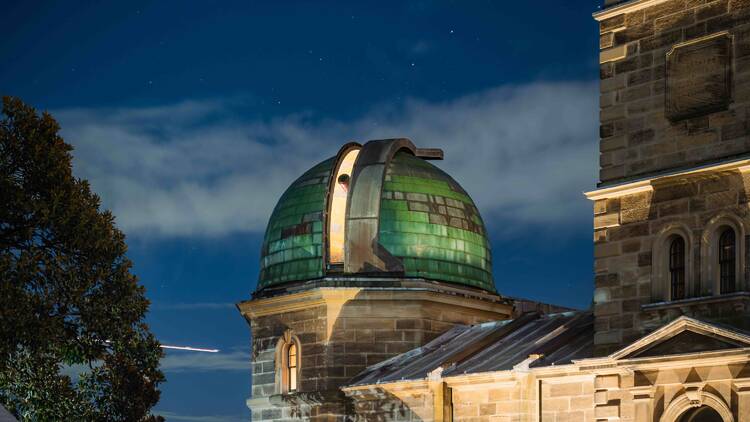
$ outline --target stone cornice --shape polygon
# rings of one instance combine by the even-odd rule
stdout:
[[[356,296],[363,289],[357,288],[319,288],[310,290],[274,297],[244,301],[236,304],[243,316],[254,318],[288,312],[292,312],[307,309],[340,300],[349,300]]]
[[[660,174],[611,186],[604,187],[583,193],[587,198],[593,201],[603,199],[615,198],[636,193],[653,191],[653,183],[661,181],[701,173],[720,171],[731,171],[735,170],[744,173],[750,171],[750,159],[745,158],[733,161],[714,164],[696,167],[689,169]]]
[[[750,292],[740,291],[742,292],[726,293],[721,295],[697,297],[698,298],[690,298],[665,302],[653,303],[641,305],[641,310],[655,312],[670,309],[676,309],[687,308],[693,306],[701,306],[716,303],[723,302],[746,301],[750,300]]]
[[[249,320],[261,317],[300,311],[323,306],[326,314],[326,343],[331,337],[335,324],[345,305],[351,301],[368,301],[377,306],[377,302],[398,302],[410,303],[419,302],[446,305],[454,309],[470,309],[475,313],[484,312],[486,317],[494,320],[512,317],[513,305],[496,295],[478,296],[471,294],[460,294],[461,290],[453,288],[449,292],[426,284],[422,287],[319,287],[271,297],[254,299],[236,304],[242,316]]]
[[[374,290],[389,289],[387,290],[424,289],[473,298],[494,302],[508,302],[508,299],[503,297],[496,293],[461,285],[420,278],[388,277],[367,277],[352,275],[340,275],[336,276],[327,276],[318,279],[287,283],[282,286],[273,286],[257,291],[253,294],[253,299],[263,299],[296,293],[321,288],[358,288]]]
[[[600,21],[625,13],[629,13],[666,2],[668,0],[632,0],[630,1],[606,8],[592,14],[595,20]]]
[[[651,180],[644,180],[621,185],[599,189],[593,191],[585,192],[584,194],[589,200],[596,201],[596,200],[612,198],[644,192],[649,192],[653,191],[653,187],[651,184]]]
[[[237,307],[244,316],[253,318],[307,309],[312,307],[355,300],[429,301],[461,307],[466,307],[510,316],[512,312],[512,305],[496,295],[479,296],[472,293],[463,294],[457,289],[445,290],[428,286],[422,287],[379,287],[375,288],[343,287],[319,287],[292,293],[266,298],[259,298],[238,303]]]

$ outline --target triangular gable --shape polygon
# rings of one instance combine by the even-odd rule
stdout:
[[[750,336],[744,333],[688,317],[682,316],[661,328],[608,356],[613,359],[624,359],[654,357],[669,355],[695,353],[745,348],[750,347]]]

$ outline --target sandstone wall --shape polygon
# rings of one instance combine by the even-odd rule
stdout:
[[[442,380],[452,389],[452,412],[437,420],[434,416],[434,392],[425,381],[415,381],[368,387],[364,389],[348,389],[347,394],[354,400],[355,420],[362,421],[518,422],[593,422],[607,420],[638,422],[677,421],[683,413],[697,406],[708,406],[738,421],[750,420],[750,388],[748,362],[743,360],[701,362],[682,359],[681,363],[674,361],[667,365],[654,365],[655,361],[637,365],[628,365],[628,370],[609,364],[610,369],[568,366],[568,370],[556,373],[540,367],[540,373],[516,373],[513,378],[499,372],[496,380],[472,380],[470,376],[450,377]]]
[[[734,222],[743,229],[750,224],[747,193],[750,186],[750,174],[733,171],[678,177],[656,184],[651,191],[596,201],[594,208],[595,303],[597,355],[608,354],[624,344],[631,342],[682,314],[698,317],[707,317],[741,327],[746,323],[747,297],[741,294],[727,296],[719,300],[711,299],[721,293],[716,290],[716,276],[705,268],[715,263],[716,257],[708,255],[706,251],[716,245],[712,235],[726,223]],[[648,306],[671,300],[666,293],[668,252],[665,236],[671,229],[687,236],[686,250],[687,260],[687,299],[706,298],[672,305]],[[737,292],[747,291],[748,260],[745,255],[743,267],[737,277]],[[737,247],[747,255],[749,238],[738,234]]]
[[[679,168],[748,152],[750,130],[748,111],[750,104],[750,0],[671,0],[651,7],[612,17],[600,22],[602,62],[600,69],[601,85],[601,133],[600,180],[604,183],[612,183],[668,169]],[[676,121],[669,120],[665,115],[666,57],[671,48],[676,44],[717,33],[728,30],[732,38],[731,85],[731,102],[726,110]]]
[[[343,303],[333,302],[298,310],[251,318],[253,357],[252,397],[249,402],[255,420],[308,419],[322,420],[329,417],[342,421],[346,414],[353,414],[351,404],[338,389],[367,367],[423,345],[457,324],[473,324],[501,318],[510,315],[511,305],[480,304],[467,298],[442,297],[443,293],[410,292],[406,290],[387,291],[379,290],[373,292],[363,292]],[[300,364],[299,391],[293,394],[281,394],[278,385],[276,356],[279,341],[287,331],[296,337],[300,344]]]
[[[739,326],[747,325],[748,296],[736,295],[718,300],[702,299],[694,303],[656,304],[671,301],[665,271],[668,261],[663,235],[672,229],[687,239],[686,299],[718,296],[715,256],[709,253],[715,232],[715,220],[726,216],[741,229],[736,242],[743,252],[737,291],[748,290],[745,228],[748,222],[747,168],[719,169],[694,173],[699,169],[741,160],[750,154],[750,0],[670,0],[647,7],[627,9],[600,21],[601,72],[600,185],[603,190],[624,183],[648,182],[630,193],[599,196],[594,205],[596,353],[601,355],[609,353],[682,314],[709,318]]]

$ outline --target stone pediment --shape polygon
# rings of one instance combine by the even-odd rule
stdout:
[[[733,349],[739,349],[750,348],[750,335],[735,329],[717,325],[683,316],[614,353],[608,357],[615,360],[645,358],[673,355],[727,351]]]

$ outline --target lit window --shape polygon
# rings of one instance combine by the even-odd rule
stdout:
[[[669,268],[671,287],[671,299],[674,300],[685,299],[685,242],[683,238],[677,235],[672,241],[670,245],[669,262]]]
[[[287,369],[288,391],[292,392],[297,390],[297,364],[298,360],[297,347],[295,343],[291,343],[288,348],[287,355]]]
[[[349,186],[354,165],[359,152],[358,148],[348,151],[341,160],[337,170],[332,188],[330,208],[328,222],[329,226],[328,239],[328,259],[330,264],[340,264],[344,262],[344,249],[345,235],[346,213]]]
[[[719,258],[720,280],[720,290],[721,294],[733,292],[735,288],[735,270],[736,249],[735,242],[735,233],[733,229],[727,228],[722,233],[719,240]]]

